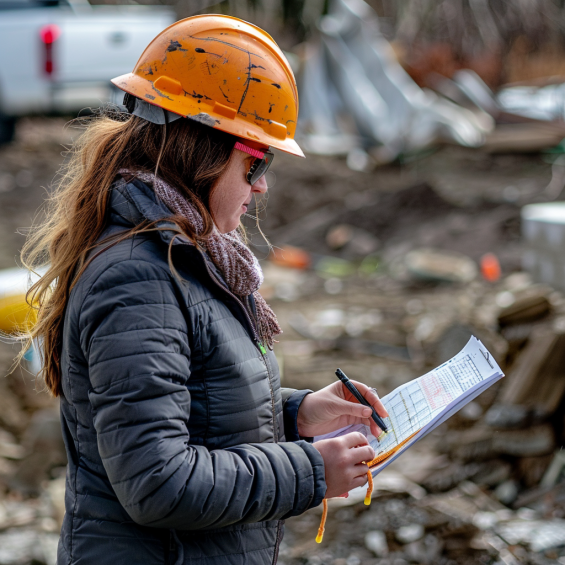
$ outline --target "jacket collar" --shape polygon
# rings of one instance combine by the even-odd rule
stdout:
[[[190,240],[182,235],[178,235],[178,229],[175,224],[168,219],[173,213],[164,203],[159,200],[152,188],[136,177],[129,180],[122,180],[115,183],[112,192],[110,204],[111,223],[125,224],[129,226],[135,226],[145,220],[156,222],[156,227],[163,228],[156,232],[161,240],[168,246],[174,237],[173,246],[183,246],[184,250],[196,250],[205,262],[205,266],[224,287],[228,288],[222,273],[213,262],[207,253],[203,252]]]
[[[185,251],[192,250],[196,252],[196,257],[200,258],[202,268],[207,271],[211,281],[228,294],[226,301],[240,322],[246,326],[253,339],[257,339],[257,330],[248,313],[243,313],[247,308],[230,292],[222,274],[207,254],[203,252],[187,238],[179,235],[174,223],[166,219],[173,214],[168,207],[159,200],[152,188],[137,178],[118,180],[113,187],[110,203],[111,222],[132,227],[146,220],[156,223],[157,227],[171,229],[161,229],[156,232],[163,242],[169,245],[173,237],[177,236],[173,242],[173,246],[182,246],[177,249]],[[254,310],[254,302],[251,296],[251,309]]]
[[[158,222],[159,227],[164,227],[169,226],[173,229],[174,225],[166,219],[173,214],[170,210],[163,202],[159,201],[153,189],[138,179],[132,177],[131,181],[119,180],[114,184],[111,196],[110,205],[110,214],[117,217],[131,226],[137,225],[143,221],[148,220],[152,222]],[[165,230],[158,233],[169,234],[166,238],[169,242],[173,234],[172,231]],[[192,243],[185,239],[184,243]]]

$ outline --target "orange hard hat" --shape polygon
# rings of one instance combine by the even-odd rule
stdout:
[[[294,137],[298,112],[298,95],[294,75],[286,58],[271,36],[256,26],[234,17],[219,15],[199,15],[181,20],[168,27],[155,38],[144,51],[132,72],[112,79],[112,84],[149,105],[149,114],[158,107],[170,112],[173,117],[186,117],[242,138],[264,144],[298,156],[304,156]]]

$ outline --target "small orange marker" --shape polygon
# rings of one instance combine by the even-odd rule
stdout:
[[[493,283],[499,280],[501,276],[501,269],[499,261],[497,257],[492,253],[488,253],[483,255],[480,262],[481,272],[482,275],[485,280]]]
[[[311,257],[309,253],[299,248],[290,246],[284,246],[281,248],[273,248],[271,254],[270,258],[272,262],[278,265],[290,268],[301,269],[301,270],[309,268],[311,261]]]

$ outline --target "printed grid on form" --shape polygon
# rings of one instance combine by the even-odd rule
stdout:
[[[483,379],[470,355],[466,355],[461,358],[453,360],[433,371],[403,386],[383,400],[385,406],[389,414],[389,432],[381,441],[372,443],[377,456],[386,452],[425,426],[442,409],[458,396]]]
[[[459,360],[446,366],[451,372],[453,376],[461,388],[461,392],[464,392],[476,384],[482,381],[483,377],[472,359],[470,355],[465,355]]]

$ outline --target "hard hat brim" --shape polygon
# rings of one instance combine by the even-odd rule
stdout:
[[[128,73],[110,80],[116,87],[144,101],[184,117],[204,124],[241,138],[261,143],[299,157],[305,157],[304,153],[294,139],[287,135],[283,140],[280,136],[271,135],[264,130],[269,126],[261,127],[241,118],[236,113],[234,117],[226,116],[224,112],[217,108],[218,104],[210,103],[206,100],[196,99],[183,93],[177,94],[157,89],[151,81],[140,77],[134,73]]]

